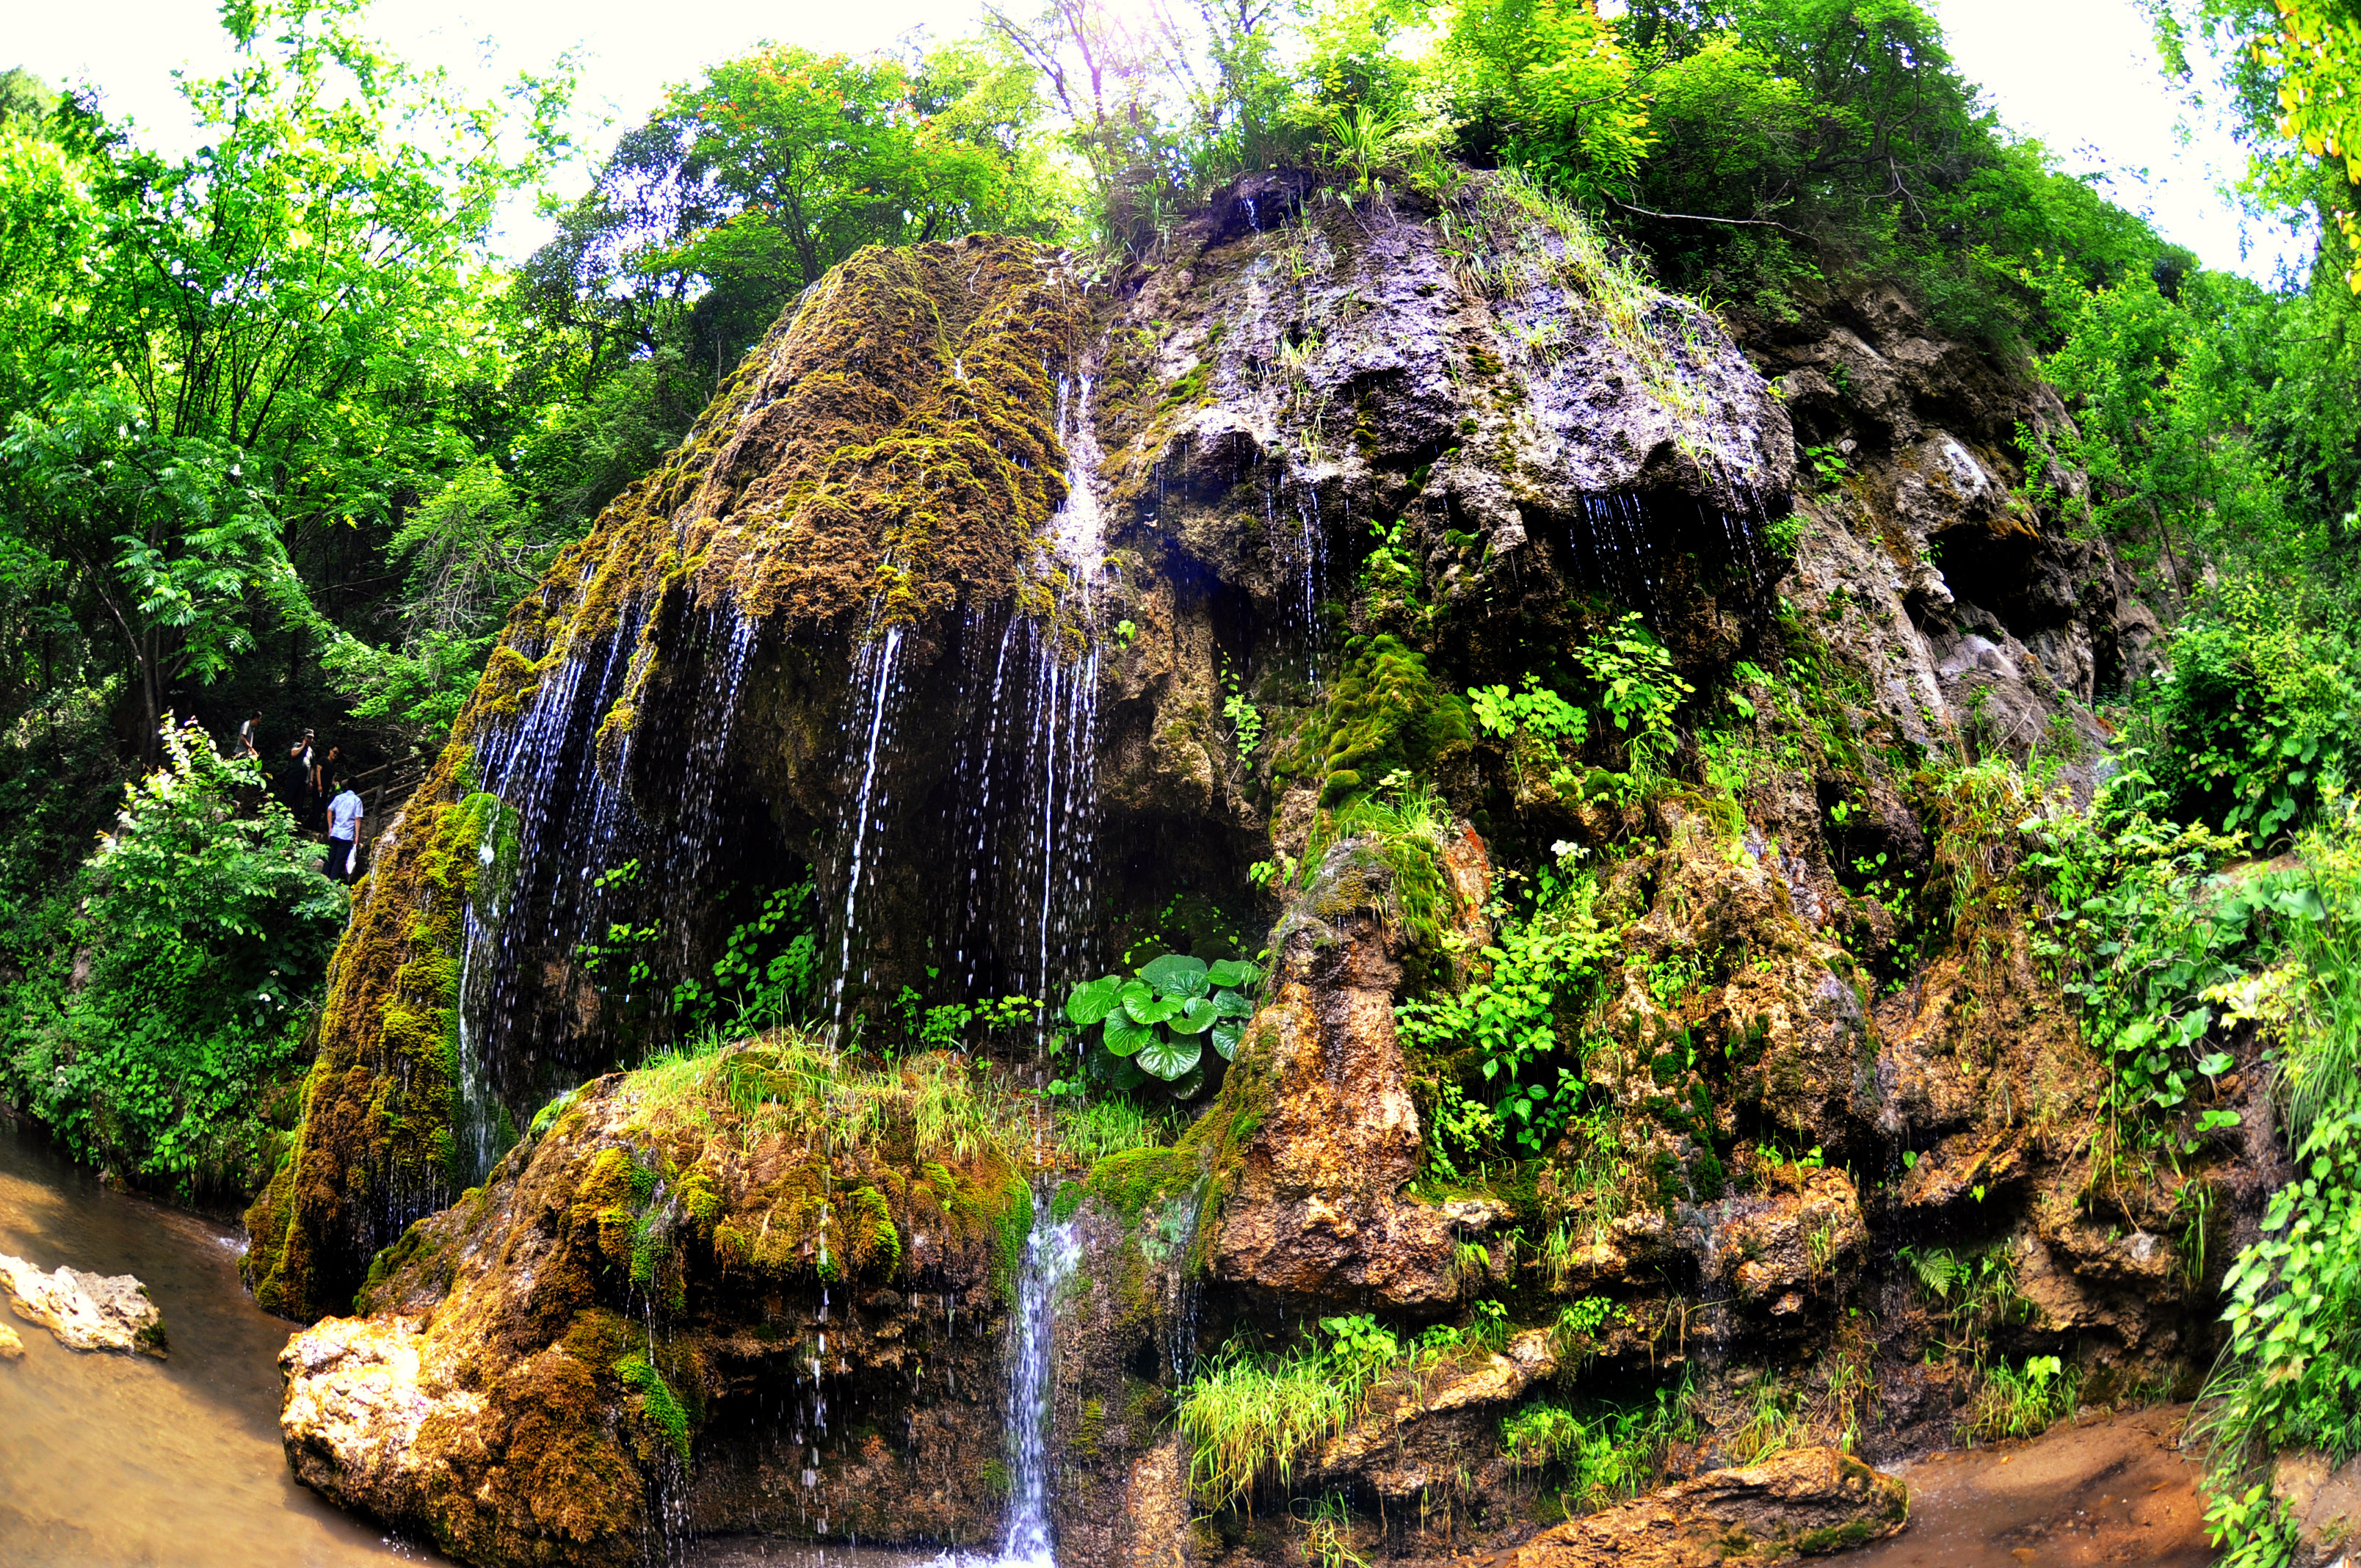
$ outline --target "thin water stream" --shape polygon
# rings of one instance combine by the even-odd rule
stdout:
[[[26,1343],[23,1360],[0,1363],[0,1561],[15,1568],[344,1568],[347,1565],[441,1562],[335,1509],[292,1479],[280,1443],[278,1355],[293,1326],[255,1308],[237,1277],[238,1230],[107,1189],[36,1134],[0,1115],[0,1249],[42,1265],[137,1276],[161,1309],[171,1348],[167,1361],[67,1351],[45,1331],[9,1316]]]

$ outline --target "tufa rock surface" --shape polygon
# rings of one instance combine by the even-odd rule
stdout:
[[[106,1277],[62,1266],[50,1273],[13,1255],[0,1254],[0,1283],[7,1291],[11,1308],[22,1319],[47,1328],[58,1342],[76,1351],[106,1351],[166,1357],[168,1341],[160,1312],[139,1280],[129,1275]]]
[[[1909,1497],[1904,1483],[1834,1449],[1795,1449],[1752,1466],[1716,1471],[1653,1492],[1644,1497],[1546,1530],[1515,1551],[1512,1568],[1716,1568],[1732,1560],[1770,1564],[1788,1563],[1881,1539],[1900,1530],[1909,1517]]]

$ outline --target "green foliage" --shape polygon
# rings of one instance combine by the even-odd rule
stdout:
[[[1126,1099],[1114,1098],[1060,1106],[1056,1117],[1060,1141],[1087,1165],[1094,1166],[1112,1156],[1157,1146],[1164,1141],[1165,1124]]]
[[[266,797],[239,816],[239,796],[261,796],[260,773],[250,762],[223,760],[195,726],[167,725],[160,739],[166,764],[129,787],[115,826],[73,879],[10,936],[11,959],[25,973],[0,1002],[1,1077],[9,1097],[50,1125],[76,1154],[131,1175],[168,1178],[191,1195],[236,1191],[267,1175],[274,1135],[258,1118],[262,1091],[291,1074],[313,1003],[306,993],[345,920],[344,891],[306,864],[314,855],[282,806]]]
[[[1695,693],[1693,686],[1678,674],[1670,652],[1643,626],[1637,612],[1629,613],[1577,650],[1575,656],[1600,688],[1597,705],[1624,739],[1628,777],[1634,788],[1643,790],[1658,777],[1680,741],[1674,718],[1681,703]]]
[[[1521,913],[1497,897],[1489,911],[1496,939],[1477,955],[1488,968],[1458,992],[1407,1001],[1396,1008],[1398,1032],[1405,1047],[1444,1066],[1444,1104],[1431,1129],[1430,1158],[1441,1173],[1455,1175],[1460,1163],[1497,1149],[1540,1153],[1553,1145],[1579,1108],[1584,1091],[1582,1058],[1568,1020],[1578,1019],[1616,942],[1591,914],[1596,892],[1587,877],[1550,875],[1531,908]],[[1464,1075],[1490,1098],[1488,1108],[1465,1099]]]
[[[0,447],[0,562],[35,604],[76,618],[132,680],[151,736],[177,680],[212,681],[269,626],[315,621],[298,571],[346,573],[342,547],[320,548],[356,519],[381,520],[393,496],[434,491],[470,448],[463,392],[486,390],[503,370],[489,331],[489,274],[478,263],[500,200],[544,169],[566,83],[521,82],[522,126],[500,108],[456,102],[441,81],[409,70],[351,31],[352,7],[289,1],[229,7],[223,17],[239,49],[229,75],[181,84],[204,134],[177,160],[143,150],[90,104],[76,101],[38,137],[0,133],[0,405],[11,412]]]
[[[2033,817],[2024,826],[2037,848],[2026,862],[2038,874],[2046,874],[2059,912],[2050,935],[2036,939],[2036,951],[2059,966],[2061,989],[2078,1005],[2086,1036],[2109,1068],[2109,1103],[2120,1115],[2179,1115],[2200,1080],[2225,1071],[2231,1059],[2209,1040],[2220,1016],[2202,1001],[2208,990],[2235,979],[2254,951],[2257,913],[2282,903],[2278,880],[2259,877],[2229,893],[2212,882],[2211,868],[2234,843],[2198,828],[2176,828],[2116,803],[2137,791],[2135,774],[2109,790],[2090,814],[2051,813]]]
[[[711,970],[710,984],[694,977],[676,984],[672,996],[675,1012],[693,1032],[727,1024],[741,1033],[752,1033],[789,1023],[812,1000],[819,969],[813,882],[807,880],[770,891],[754,918],[733,927]]]
[[[2228,1354],[2208,1391],[2219,1495],[2237,1468],[2271,1452],[2305,1447],[2323,1449],[2337,1462],[2361,1450],[2361,1099],[2354,1070],[2361,1053],[2361,817],[2349,806],[2333,821],[2303,835],[2300,847],[2303,892],[2283,948],[2284,976],[2262,990],[2276,998],[2255,1009],[2279,1058],[2279,1089],[2290,1115],[2296,1175],[2271,1198],[2259,1241],[2242,1251],[2224,1280],[2231,1337]]]
[[[2171,816],[2221,823],[2224,832],[2247,832],[2264,845],[2309,818],[2320,800],[2343,787],[2355,735],[2361,735],[2361,685],[2355,680],[2352,649],[2341,635],[2305,628],[2290,610],[2286,594],[2250,579],[2229,587],[2196,609],[2174,632],[2170,676],[2161,679],[2143,718],[2149,767]]]
[[[2093,282],[2140,274],[2167,249],[2145,223],[2102,199],[2089,183],[2063,175],[2040,144],[2015,140],[1975,104],[1975,88],[1957,72],[1932,10],[1911,0],[1636,0],[1621,27],[1643,69],[1650,149],[1619,206],[1674,284],[1730,301],[1771,322],[1792,319],[1824,280],[1875,276],[1908,290],[1947,331],[2004,342],[2042,328],[2040,300],[2015,272],[2039,256],[2056,258]]]
[[[1077,1028],[1099,1028],[1099,1050],[1087,1057],[1091,1071],[1122,1091],[1153,1082],[1167,1086],[1176,1100],[1195,1099],[1212,1076],[1202,1047],[1209,1039],[1220,1061],[1231,1060],[1255,1008],[1250,991],[1261,980],[1261,971],[1250,963],[1228,959],[1211,965],[1187,955],[1167,954],[1140,968],[1132,979],[1114,974],[1077,984],[1069,992],[1064,1014]]]
[[[479,459],[454,476],[437,495],[396,530],[386,547],[389,557],[405,566],[405,598],[398,609],[403,636],[398,644],[379,649],[357,637],[339,636],[323,655],[323,663],[348,696],[354,718],[390,720],[423,744],[437,742],[448,730],[470,694],[511,608],[534,584],[561,540],[538,534],[534,514],[522,504],[506,475],[489,459]]]
[[[1322,1319],[1318,1332],[1279,1353],[1257,1354],[1234,1342],[1205,1363],[1177,1396],[1177,1426],[1191,1445],[1191,1486],[1195,1497],[1207,1508],[1222,1509],[1247,1497],[1260,1482],[1272,1481],[1283,1488],[1291,1485],[1298,1462],[1315,1446],[1361,1417],[1377,1385],[1423,1353],[1406,1349],[1394,1333],[1366,1314]]]
[[[1516,1409],[1502,1421],[1500,1450],[1514,1469],[1552,1478],[1564,1513],[1568,1519],[1635,1497],[1655,1476],[1666,1444],[1688,1434],[1694,1426],[1681,1390],[1660,1389],[1653,1402],[1620,1406],[1599,1403],[1586,1414],[1547,1399]]]
[[[2035,1437],[2074,1409],[2080,1385],[2079,1369],[2067,1367],[2057,1355],[2029,1356],[2019,1369],[2002,1363],[1987,1368],[1968,1424],[1976,1436],[1991,1442]]]

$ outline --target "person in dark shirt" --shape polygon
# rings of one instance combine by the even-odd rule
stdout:
[[[306,729],[291,747],[289,754],[293,776],[291,806],[300,824],[310,824],[320,806],[319,769],[314,751],[313,730]]]
[[[346,765],[342,756],[340,745],[332,744],[327,749],[315,772],[316,798],[320,809],[324,811],[332,788],[342,788],[341,781],[346,771]]]

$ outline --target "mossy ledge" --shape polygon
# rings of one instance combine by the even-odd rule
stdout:
[[[1030,1220],[1027,1124],[985,1075],[942,1056],[865,1072],[802,1040],[779,1036],[596,1080],[502,1160],[487,1185],[413,1228],[372,1268],[357,1318],[325,1320],[290,1342],[284,1435],[298,1476],[339,1503],[424,1535],[455,1558],[482,1563],[638,1563],[657,1490],[683,1487],[703,1530],[796,1530],[796,1515],[763,1511],[781,1494],[863,1538],[953,1542],[989,1534],[1000,1505],[979,1478],[1001,1442],[998,1389],[998,1288],[1007,1233]],[[785,1455],[749,1436],[784,1400],[826,1405],[808,1482],[805,1447]],[[927,1420],[875,1422],[867,1414],[922,1404],[938,1379],[968,1397],[932,1400]],[[877,1485],[879,1467],[919,1466],[939,1484],[928,1489]],[[423,1419],[394,1421],[381,1398],[390,1381]],[[523,1484],[483,1485],[493,1467],[533,1472]]]

